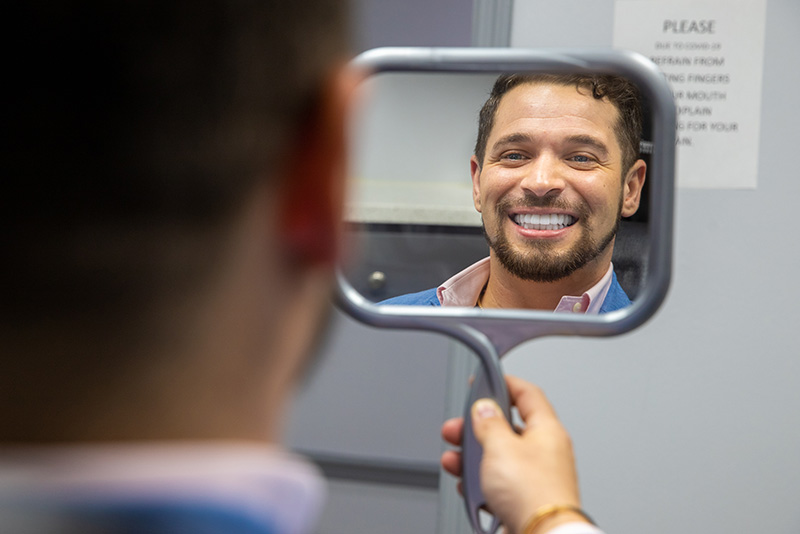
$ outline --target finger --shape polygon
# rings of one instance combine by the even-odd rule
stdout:
[[[441,464],[445,471],[454,476],[459,477],[462,475],[462,465],[461,454],[456,451],[448,450],[443,453],[441,457]]]
[[[549,420],[558,420],[556,413],[543,392],[540,388],[522,379],[512,376],[506,376],[506,381],[512,403],[516,406],[522,419],[527,423]]]
[[[463,428],[463,418],[460,417],[449,419],[443,423],[441,432],[444,440],[453,445],[460,446],[462,438]]]
[[[487,440],[491,437],[495,439],[514,435],[513,431],[497,402],[489,398],[478,399],[471,407],[471,412],[473,431],[476,439],[481,445],[485,445]]]

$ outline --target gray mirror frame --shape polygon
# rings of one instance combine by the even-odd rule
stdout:
[[[365,52],[353,60],[351,67],[371,75],[387,72],[495,72],[534,71],[614,74],[624,76],[637,84],[651,107],[653,145],[648,174],[650,194],[648,239],[650,243],[648,267],[642,292],[630,307],[603,315],[584,316],[533,310],[482,310],[470,308],[448,308],[405,306],[379,306],[366,299],[351,286],[342,274],[338,273],[337,303],[340,308],[361,322],[377,327],[436,331],[460,340],[481,354],[488,349],[499,357],[524,341],[549,335],[611,336],[627,332],[641,325],[653,315],[665,299],[671,278],[673,234],[675,136],[676,110],[672,93],[665,79],[655,64],[640,54],[628,51],[585,49],[438,48],[380,48]]]

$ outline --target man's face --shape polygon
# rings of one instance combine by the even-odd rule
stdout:
[[[629,169],[622,169],[622,151],[614,131],[619,112],[613,104],[578,91],[575,87],[545,84],[523,84],[512,89],[501,98],[488,140],[482,168],[474,155],[471,162],[475,208],[482,214],[487,239],[494,253],[506,269],[522,279],[546,282],[556,281],[591,263],[607,266],[613,247],[613,242],[621,215],[630,216],[637,210],[644,176],[644,162],[638,161]]]

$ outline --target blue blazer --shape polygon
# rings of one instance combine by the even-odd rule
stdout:
[[[406,305],[429,306],[441,306],[437,296],[437,288],[433,288],[424,291],[403,295],[385,300],[379,303],[381,305]],[[612,272],[612,279],[610,288],[598,313],[606,313],[630,306],[632,303],[618,282],[616,273]]]

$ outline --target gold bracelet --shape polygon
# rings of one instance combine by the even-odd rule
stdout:
[[[534,534],[537,527],[542,521],[549,517],[564,511],[570,511],[576,513],[581,516],[592,525],[596,525],[592,519],[580,508],[576,506],[567,504],[557,504],[553,505],[547,505],[540,507],[528,521],[522,531],[522,534]]]

